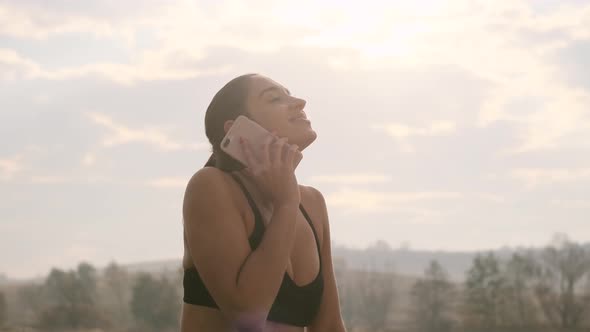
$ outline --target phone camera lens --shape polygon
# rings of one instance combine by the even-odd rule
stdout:
[[[224,148],[228,146],[230,143],[230,138],[226,138],[224,142],[223,141],[223,146]]]

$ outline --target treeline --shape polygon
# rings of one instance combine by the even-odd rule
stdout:
[[[178,331],[179,327],[180,308],[179,279],[178,273],[157,276],[145,273],[130,273],[115,263],[111,263],[99,274],[96,268],[87,263],[80,263],[75,270],[66,271],[53,268],[42,284],[31,284],[17,287],[12,290],[11,308],[7,307],[6,294],[0,292],[0,330],[11,331],[22,331],[26,328],[33,331],[80,331],[93,330],[138,332],[143,331]],[[6,317],[9,311],[11,318]]]
[[[363,271],[352,272],[345,269],[337,270],[343,317],[350,331],[468,332],[489,332],[590,331],[590,250],[563,237],[540,251],[523,251],[514,253],[510,259],[500,260],[493,252],[477,254],[462,284],[451,283],[446,270],[436,261],[432,261],[420,279],[409,282],[392,273]]]
[[[509,258],[501,259],[492,252],[476,255],[462,283],[451,282],[444,266],[433,260],[420,278],[397,275],[390,264],[385,269],[363,270],[348,269],[344,261],[336,257],[334,263],[340,297],[342,314],[349,332],[394,332],[495,332],[590,331],[590,249],[563,237],[555,240],[542,250],[516,252]],[[143,331],[178,331],[182,297],[182,270],[163,272],[159,274],[132,273],[114,263],[99,272],[91,264],[81,263],[76,269],[67,271],[54,268],[42,282],[0,289],[0,331],[86,331],[93,330],[130,332]]]

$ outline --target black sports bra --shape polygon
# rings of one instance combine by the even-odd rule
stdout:
[[[321,255],[318,238],[314,227],[309,216],[301,204],[299,208],[313,231],[320,260],[320,266],[318,274],[314,280],[308,284],[303,286],[297,286],[286,271],[279,290],[268,315],[266,320],[302,327],[310,325],[319,310],[324,286],[322,275],[322,266]],[[184,285],[184,293],[183,302],[191,304],[219,308],[205,286],[195,266],[184,269],[183,287]],[[250,248],[255,251],[262,239],[265,229],[261,214],[248,191],[238,177],[234,174],[230,173],[238,183],[246,196],[249,204],[253,211],[255,218],[255,226],[253,231],[249,238]]]

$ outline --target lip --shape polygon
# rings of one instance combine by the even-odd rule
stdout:
[[[297,118],[293,118],[288,121],[292,123],[299,121],[302,121],[307,123],[310,124],[311,122],[310,120],[305,117],[295,117]]]
[[[292,121],[300,120],[300,119],[304,120],[309,121],[305,115],[304,114],[300,114],[300,115],[293,117],[289,119],[290,123]]]

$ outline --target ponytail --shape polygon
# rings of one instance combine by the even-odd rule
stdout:
[[[237,77],[225,84],[214,96],[205,113],[205,132],[208,139],[211,144],[213,153],[203,167],[212,166],[225,171],[239,170],[244,167],[240,163],[226,153],[220,148],[220,144],[225,135],[225,123],[230,120],[234,120],[239,116],[248,114],[246,102],[248,95],[250,80],[257,74],[246,74]]]
[[[215,167],[216,165],[216,160],[215,155],[213,152],[204,166],[205,167]]]

